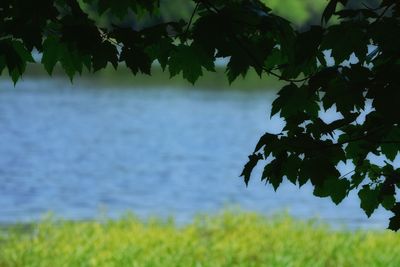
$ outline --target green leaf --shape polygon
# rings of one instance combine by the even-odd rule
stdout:
[[[93,50],[93,57],[92,61],[94,71],[96,71],[106,67],[108,62],[110,62],[115,69],[117,69],[118,63],[118,52],[115,46],[109,42],[107,41],[103,41],[102,43]]]
[[[369,33],[373,40],[375,45],[377,45],[381,51],[382,50],[388,53],[397,53],[399,49],[400,45],[400,28],[398,23],[398,19],[389,17],[385,17],[372,24],[369,29]]]
[[[398,99],[400,99],[400,91],[398,88],[398,81],[394,81],[394,82],[382,87],[383,88],[377,88],[374,94],[373,106],[377,112],[383,115],[384,119],[390,123],[394,123],[399,122],[398,109],[397,104],[398,106]],[[394,73],[390,75],[400,75],[400,73]],[[389,77],[385,77],[385,81],[390,79]],[[398,136],[395,140],[399,139]]]
[[[327,35],[325,36],[321,45],[322,49],[327,50],[331,49],[332,51],[331,55],[335,59],[335,63],[339,64],[348,59],[353,52],[361,62],[365,60],[368,50],[367,46],[369,43],[365,30],[358,23],[352,22],[343,22],[343,23],[329,27]]]
[[[21,75],[21,73],[17,70],[19,69],[15,68],[10,71],[9,69],[9,74],[11,77],[14,84],[15,85],[20,77]]]
[[[388,228],[394,231],[398,231],[400,228],[400,203],[396,203],[394,207],[390,210],[394,213],[394,216],[390,218],[389,226]]]
[[[272,103],[271,117],[280,111],[281,113],[281,117],[288,118],[304,112],[308,114],[313,117],[317,117],[318,113],[319,107],[317,103],[318,98],[313,91],[308,91],[309,87],[305,86],[298,87],[293,83],[283,87],[278,93],[279,97]]]
[[[272,143],[277,141],[277,136],[273,134],[267,133],[265,133],[259,140],[255,148],[254,153],[260,150],[263,146],[267,146],[271,144]]]
[[[349,188],[350,188],[350,182],[346,179],[329,179],[325,181],[324,186],[329,193],[333,202],[337,205],[347,196]]]
[[[229,82],[232,83],[240,74],[244,79],[250,67],[254,68],[257,74],[261,77],[262,72],[264,71],[263,66],[265,63],[265,61],[269,55],[273,50],[274,44],[268,36],[258,37],[232,37],[232,40],[230,46],[231,51],[230,60],[227,66],[226,72],[228,77]]]
[[[352,188],[356,188],[364,181],[365,177],[365,173],[362,172],[358,170],[357,168],[355,172],[351,177],[351,184]]]
[[[394,206],[396,202],[396,200],[394,196],[392,195],[387,195],[383,197],[382,202],[383,203],[381,203],[383,207],[387,210],[391,210]]]
[[[378,199],[379,195],[379,191],[377,188],[371,189],[371,187],[367,185],[364,185],[362,189],[359,191],[358,195],[361,201],[361,208],[364,210],[368,217],[370,217],[374,211],[378,208],[379,204],[379,200]]]
[[[322,90],[326,92],[322,99],[325,111],[334,105],[336,105],[337,111],[343,114],[351,114],[354,110],[355,106],[364,106],[365,102],[365,98],[362,91],[357,88],[352,88],[345,77],[339,76],[327,82],[326,86]]]
[[[250,61],[248,54],[247,56],[244,52],[242,53],[236,53],[235,56],[232,56],[229,61],[227,67],[226,73],[227,73],[228,80],[230,84],[240,75],[244,78],[246,75],[251,65],[251,59]]]
[[[350,142],[345,149],[346,153],[346,157],[350,159],[354,159],[357,160],[366,158],[366,157],[373,147],[374,145],[367,141],[363,140],[359,140],[359,141]]]
[[[395,231],[398,231],[400,228],[400,215],[398,215],[391,217],[389,220],[389,224],[388,229]]]
[[[201,48],[194,44],[189,46],[182,44],[177,46],[175,51],[171,53],[171,57],[169,60],[169,68],[170,76],[172,77],[182,72],[185,79],[194,84],[199,77],[203,74],[202,67],[210,71],[215,71],[214,63],[214,59],[209,57]]]
[[[334,179],[338,180],[340,174],[338,170],[336,169],[335,164],[329,161],[329,158],[325,157],[323,153],[318,153],[319,158],[315,157],[311,157],[303,160],[300,170],[299,175],[299,181],[306,181],[309,179],[314,186],[318,186],[322,188],[327,180]]]
[[[139,71],[142,73],[150,75],[151,71],[151,63],[152,63],[150,58],[141,48],[137,47],[128,47],[124,46],[121,53],[119,61],[125,61],[126,65],[132,72],[135,76]]]
[[[288,67],[292,67],[294,69],[289,72],[295,73],[295,72],[299,73],[303,72],[304,75],[308,75],[314,73],[317,67],[317,62],[318,54],[322,54],[319,50],[319,46],[320,46],[324,31],[322,27],[318,26],[312,26],[309,30],[301,33],[297,36],[295,44],[295,51],[294,62],[290,62]]]
[[[20,41],[15,41],[15,39],[12,43],[13,47],[21,59],[22,61],[27,62],[34,62],[34,60],[31,54]]]
[[[241,178],[242,176],[244,177],[244,181],[247,187],[251,176],[251,174],[255,166],[257,165],[258,161],[263,159],[263,157],[259,152],[258,154],[253,154],[248,156],[249,160],[245,165],[243,170],[240,176]]]
[[[193,29],[193,39],[195,43],[203,48],[206,53],[213,56],[217,49],[218,57],[225,57],[230,56],[232,51],[231,46],[230,36],[232,32],[240,28],[235,28],[233,24],[223,15],[212,12],[205,12],[205,14],[201,16],[194,22]]]
[[[296,185],[299,174],[299,170],[301,166],[302,162],[302,161],[297,155],[291,154],[284,163],[283,168],[283,173],[287,178],[289,181]]]
[[[56,64],[59,60],[63,49],[65,49],[66,48],[61,48],[62,44],[60,44],[58,39],[56,37],[50,36],[46,38],[46,39],[43,43],[43,55],[41,61],[49,75],[52,75],[52,73]]]
[[[63,46],[60,52],[60,56],[59,60],[63,69],[68,76],[71,81],[72,81],[75,74],[77,71],[80,75],[82,73],[84,58],[77,50],[71,50],[65,46]]]
[[[160,41],[147,47],[145,51],[151,56],[153,60],[157,59],[161,66],[164,71],[167,65],[168,65],[168,61],[171,53],[172,53],[174,47],[172,44],[170,39],[165,38]]]
[[[396,157],[397,155],[400,151],[400,128],[398,125],[397,127],[393,127],[387,135],[383,138],[381,146],[382,151],[385,156],[389,159],[393,161]]]
[[[276,48],[273,48],[267,57],[264,63],[264,67],[269,70],[271,70],[275,68],[277,66],[281,66],[287,64],[287,60],[288,60],[282,53],[282,51]]]
[[[262,30],[264,30],[267,34],[272,36],[275,41],[276,39],[276,44],[272,44],[272,48],[276,48],[278,44],[280,50],[282,54],[289,59],[289,61],[293,60],[294,56],[296,32],[293,28],[290,22],[278,16],[271,14],[263,17],[263,22],[261,26]],[[286,78],[295,78],[299,73],[291,73],[283,76]],[[293,67],[289,65],[286,67],[290,68]]]
[[[14,40],[8,38],[0,39],[0,52],[2,55],[2,64],[7,66],[9,74],[15,85],[19,78],[21,77],[25,70],[27,62],[33,62],[33,58],[32,58],[31,54],[20,41]]]
[[[262,180],[265,179],[272,185],[275,191],[276,191],[281,183],[282,183],[284,174],[283,171],[283,165],[287,158],[286,152],[281,154],[278,157],[271,162],[265,166],[262,176]]]

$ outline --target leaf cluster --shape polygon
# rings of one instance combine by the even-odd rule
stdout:
[[[284,179],[301,186],[308,182],[313,185],[315,196],[330,197],[337,205],[353,190],[357,190],[361,201],[361,207],[369,217],[379,205],[393,212],[389,227],[395,230],[400,229],[400,203],[395,199],[400,183],[400,170],[392,165],[400,149],[400,117],[397,107],[400,96],[400,4],[393,0],[384,0],[376,7],[351,8],[346,0],[330,0],[323,13],[321,23],[302,31],[296,30],[290,22],[276,15],[259,0],[193,0],[195,5],[190,19],[156,23],[140,28],[124,23],[114,24],[110,27],[102,27],[94,18],[107,14],[121,19],[130,12],[140,15],[154,16],[163,3],[157,0],[130,0],[116,1],[94,0],[45,0],[39,1],[1,0],[0,8],[0,71],[7,69],[10,77],[15,83],[23,75],[27,63],[33,62],[32,54],[36,51],[42,54],[41,63],[51,76],[55,65],[59,63],[71,79],[85,69],[94,72],[106,67],[109,63],[116,68],[123,62],[134,73],[151,74],[152,67],[156,62],[172,76],[180,74],[191,83],[195,83],[204,71],[214,71],[214,63],[217,58],[227,58],[226,74],[230,83],[240,76],[245,76],[251,67],[261,76],[272,75],[287,83],[279,92],[272,106],[271,115],[279,115],[287,122],[281,134],[275,135],[268,133],[261,137],[242,174],[247,184],[253,169],[260,161],[265,161],[265,168],[261,178],[277,189]],[[337,111],[341,118],[330,122],[322,120],[319,114],[330,109]],[[338,169],[339,164],[351,162],[355,171],[342,176]],[[384,165],[377,165],[370,161],[373,155],[387,158]],[[327,62],[327,54],[331,55],[333,63]],[[330,22],[332,17],[336,17],[336,23]]]
[[[294,54],[288,65],[281,69],[282,79],[290,83],[282,88],[272,105],[271,116],[278,114],[287,122],[282,133],[278,135],[267,133],[259,140],[253,155],[244,169],[242,175],[247,184],[253,168],[261,160],[267,161],[261,178],[277,189],[285,177],[294,184],[301,186],[309,181],[314,188],[314,195],[321,197],[330,197],[334,203],[338,204],[353,190],[358,191],[362,209],[370,216],[380,206],[393,212],[394,216],[390,219],[389,228],[395,230],[400,228],[400,204],[397,199],[397,193],[400,186],[400,169],[394,167],[393,163],[400,150],[400,115],[396,108],[400,97],[399,83],[400,65],[400,5],[395,1],[384,1],[376,8],[351,9],[346,7],[348,0],[332,0],[328,4],[322,16],[321,25],[311,26],[308,30],[296,33],[293,49]],[[320,114],[332,109],[338,113],[338,119],[328,122],[321,119]],[[341,175],[337,167],[342,164],[346,164],[354,166],[353,172]],[[328,65],[322,53],[329,53],[334,62]],[[384,158],[384,164],[377,165],[372,161],[374,157]],[[298,77],[300,73],[306,78],[299,82],[290,80]],[[332,15],[337,17],[338,23],[328,23]],[[338,11],[338,3],[345,7]]]

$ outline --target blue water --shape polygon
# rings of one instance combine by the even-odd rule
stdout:
[[[238,176],[259,137],[267,130],[277,132],[282,128],[283,122],[276,118],[271,121],[268,117],[275,91],[243,91],[155,88],[94,88],[88,83],[77,82],[73,85],[64,80],[26,80],[14,87],[8,82],[0,82],[0,223],[10,223],[37,220],[50,211],[61,217],[71,219],[92,219],[105,212],[113,219],[130,210],[141,217],[174,215],[178,222],[188,222],[196,213],[214,213],[224,208],[234,206],[268,215],[284,211],[301,218],[319,217],[337,226],[372,228],[387,227],[389,214],[380,209],[370,220],[360,209],[358,197],[353,193],[337,207],[330,200],[313,197],[310,185],[300,188],[286,182],[275,193],[272,188],[259,181],[261,166],[256,171],[248,188]]]

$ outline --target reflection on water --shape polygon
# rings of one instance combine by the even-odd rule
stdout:
[[[261,170],[257,169],[248,189],[238,176],[247,158],[261,134],[266,130],[278,132],[283,125],[279,119],[268,120],[268,112],[274,92],[262,92],[158,89],[83,88],[78,84],[72,86],[66,81],[26,80],[14,88],[4,81],[0,85],[0,224],[37,219],[50,210],[65,218],[82,219],[98,217],[100,207],[105,207],[109,216],[118,216],[128,210],[144,217],[151,215],[165,216],[174,215],[178,222],[186,222],[199,212],[215,212],[226,206],[237,205],[246,210],[254,210],[264,214],[270,214],[286,209],[293,215],[305,218],[318,216],[339,225],[345,224],[351,227],[386,227],[388,214],[381,210],[369,221],[360,209],[358,197],[354,194],[337,207],[330,200],[313,197],[309,185],[300,189],[290,184],[285,184],[275,193],[270,186],[266,187],[259,180]]]

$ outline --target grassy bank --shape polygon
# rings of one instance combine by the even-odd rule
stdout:
[[[269,219],[253,214],[243,214],[225,213],[214,217],[203,217],[186,226],[179,227],[170,222],[152,221],[143,222],[129,216],[115,221],[93,222],[46,221],[36,225],[29,231],[9,230],[2,234],[0,245],[0,266],[4,267],[35,266],[39,267],[88,266],[105,266],[109,267],[140,266],[156,267],[181,266],[187,267],[192,266],[271,266],[275,267],[314,266],[400,266],[400,235],[386,231],[365,232],[333,231],[322,225],[310,222],[300,222],[284,216],[279,218]]]
[[[117,71],[109,66],[105,69],[93,74],[85,73],[81,76],[77,75],[73,82],[92,87],[163,87],[186,88],[218,89],[241,90],[280,89],[284,83],[278,80],[274,77],[264,75],[261,79],[254,70],[249,70],[248,74],[246,78],[240,77],[230,85],[228,81],[223,67],[216,67],[216,72],[212,72],[204,71],[204,75],[193,85],[187,81],[183,79],[181,74],[171,78],[170,77],[168,70],[164,72],[159,66],[152,67],[152,76],[141,74],[135,76],[124,65],[120,65]],[[48,79],[50,77],[44,69],[42,65],[38,64],[30,64],[22,79]],[[68,80],[66,75],[60,66],[56,66],[52,78],[56,78]],[[3,73],[2,79],[8,79],[7,73]]]

